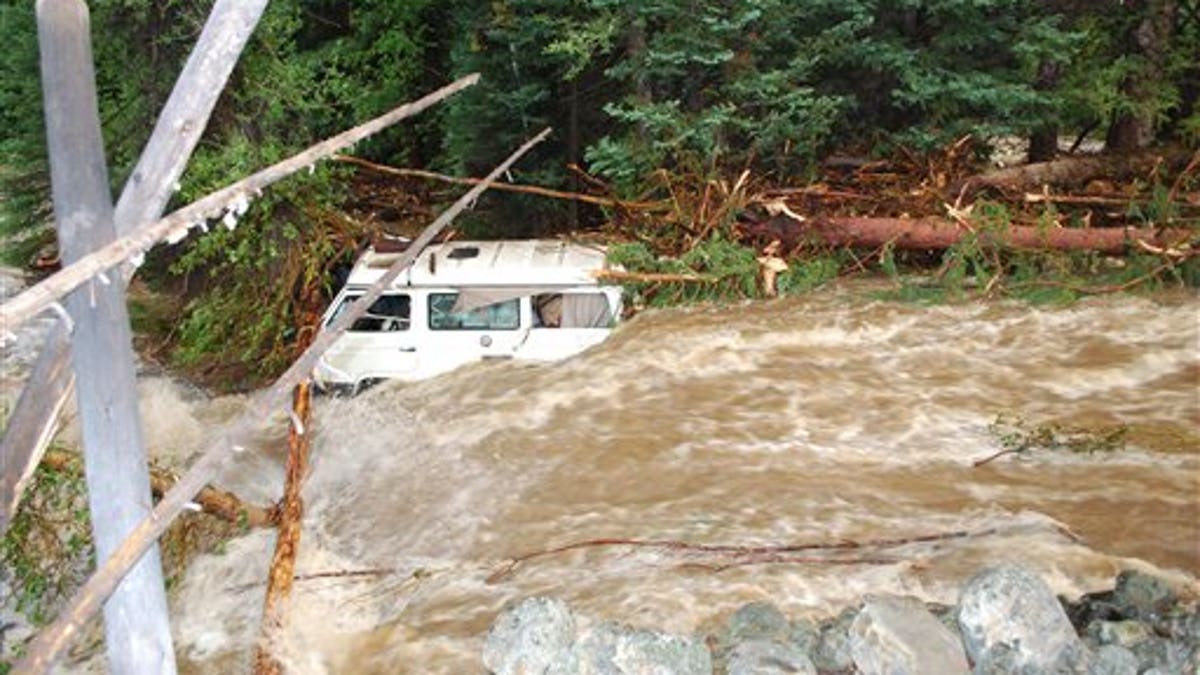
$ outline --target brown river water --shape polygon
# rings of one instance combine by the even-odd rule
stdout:
[[[871,300],[859,285],[796,298],[739,306],[644,312],[593,351],[559,364],[486,363],[418,384],[385,383],[353,399],[316,399],[312,467],[305,493],[307,510],[298,568],[300,575],[340,573],[298,580],[287,624],[276,642],[288,665],[299,673],[483,672],[479,657],[487,627],[505,604],[537,593],[562,597],[589,620],[611,619],[676,632],[706,630],[747,602],[770,599],[791,616],[827,617],[871,592],[895,592],[953,604],[959,584],[984,565],[1008,559],[1032,565],[1060,594],[1075,595],[1109,586],[1116,572],[1129,566],[1156,572],[1195,592],[1200,571],[1200,299],[1193,293],[1158,298],[1100,297],[1062,308],[996,303],[923,307]],[[184,672],[244,672],[257,634],[273,532],[260,531],[232,540],[221,554],[197,559],[173,597],[173,627]],[[204,444],[206,428],[233,416],[244,402],[236,397],[208,400],[164,379],[144,382],[149,441],[156,452],[184,457]],[[1034,424],[1129,428],[1125,450],[1104,455],[1041,450],[972,466],[1002,448],[989,426],[1000,415]],[[266,502],[281,491],[282,431],[267,431],[259,447],[239,456],[218,482],[252,501]],[[859,542],[862,548],[743,552],[664,546],[593,545],[535,557],[509,570],[504,561],[526,554],[606,538],[752,547]]]

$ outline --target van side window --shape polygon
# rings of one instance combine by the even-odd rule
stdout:
[[[348,330],[350,332],[384,332],[408,330],[410,326],[410,310],[411,305],[409,296],[404,294],[386,294],[378,298],[365,313],[354,322]],[[362,294],[347,295],[327,323],[332,323],[354,302],[360,298]]]
[[[515,330],[519,328],[520,322],[519,300],[515,298],[473,309],[457,312],[452,311],[458,298],[458,293],[434,293],[429,295],[429,327],[433,330]]]
[[[531,297],[534,314],[534,323],[535,327],[556,328],[609,328],[613,321],[612,313],[607,296],[602,293],[579,292],[569,293],[540,294]]]

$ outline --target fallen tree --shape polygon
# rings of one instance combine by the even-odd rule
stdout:
[[[1188,162],[1190,154],[1187,150],[1175,148],[1158,152],[1129,155],[1110,155],[1076,156],[1000,169],[973,176],[963,181],[951,185],[947,193],[950,198],[969,197],[987,188],[1013,193],[1038,191],[1043,185],[1078,187],[1097,177],[1123,178],[1128,176],[1149,174],[1160,166],[1179,168]]]
[[[1111,254],[1120,254],[1137,247],[1160,251],[1189,247],[1200,235],[1199,230],[1180,228],[1087,228],[1039,227],[1011,225],[1001,230],[968,227],[958,222],[933,217],[917,219],[882,217],[819,217],[800,220],[783,215],[757,222],[741,224],[743,237],[764,242],[779,240],[787,249],[810,242],[828,245],[869,248],[891,245],[898,249],[935,250],[950,248],[969,236],[978,237],[981,243],[1019,249],[1046,249],[1062,251],[1092,251]]]

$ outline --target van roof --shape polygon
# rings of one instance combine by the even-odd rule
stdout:
[[[507,240],[503,241],[461,241],[432,245],[423,250],[414,263],[394,282],[393,286],[569,286],[598,284],[593,273],[607,268],[604,248],[557,240]],[[398,252],[378,252],[372,247],[359,258],[347,281],[349,285],[371,285],[403,254]]]

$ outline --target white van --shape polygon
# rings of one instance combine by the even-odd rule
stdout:
[[[605,339],[621,315],[621,288],[600,283],[597,274],[606,269],[604,249],[554,240],[463,242],[429,246],[321,358],[313,376],[323,386],[354,390],[377,379],[419,380],[444,373],[467,363],[489,359],[558,360],[577,353]],[[328,326],[403,254],[399,251],[386,251],[370,248],[359,260],[323,318],[322,326]]]

